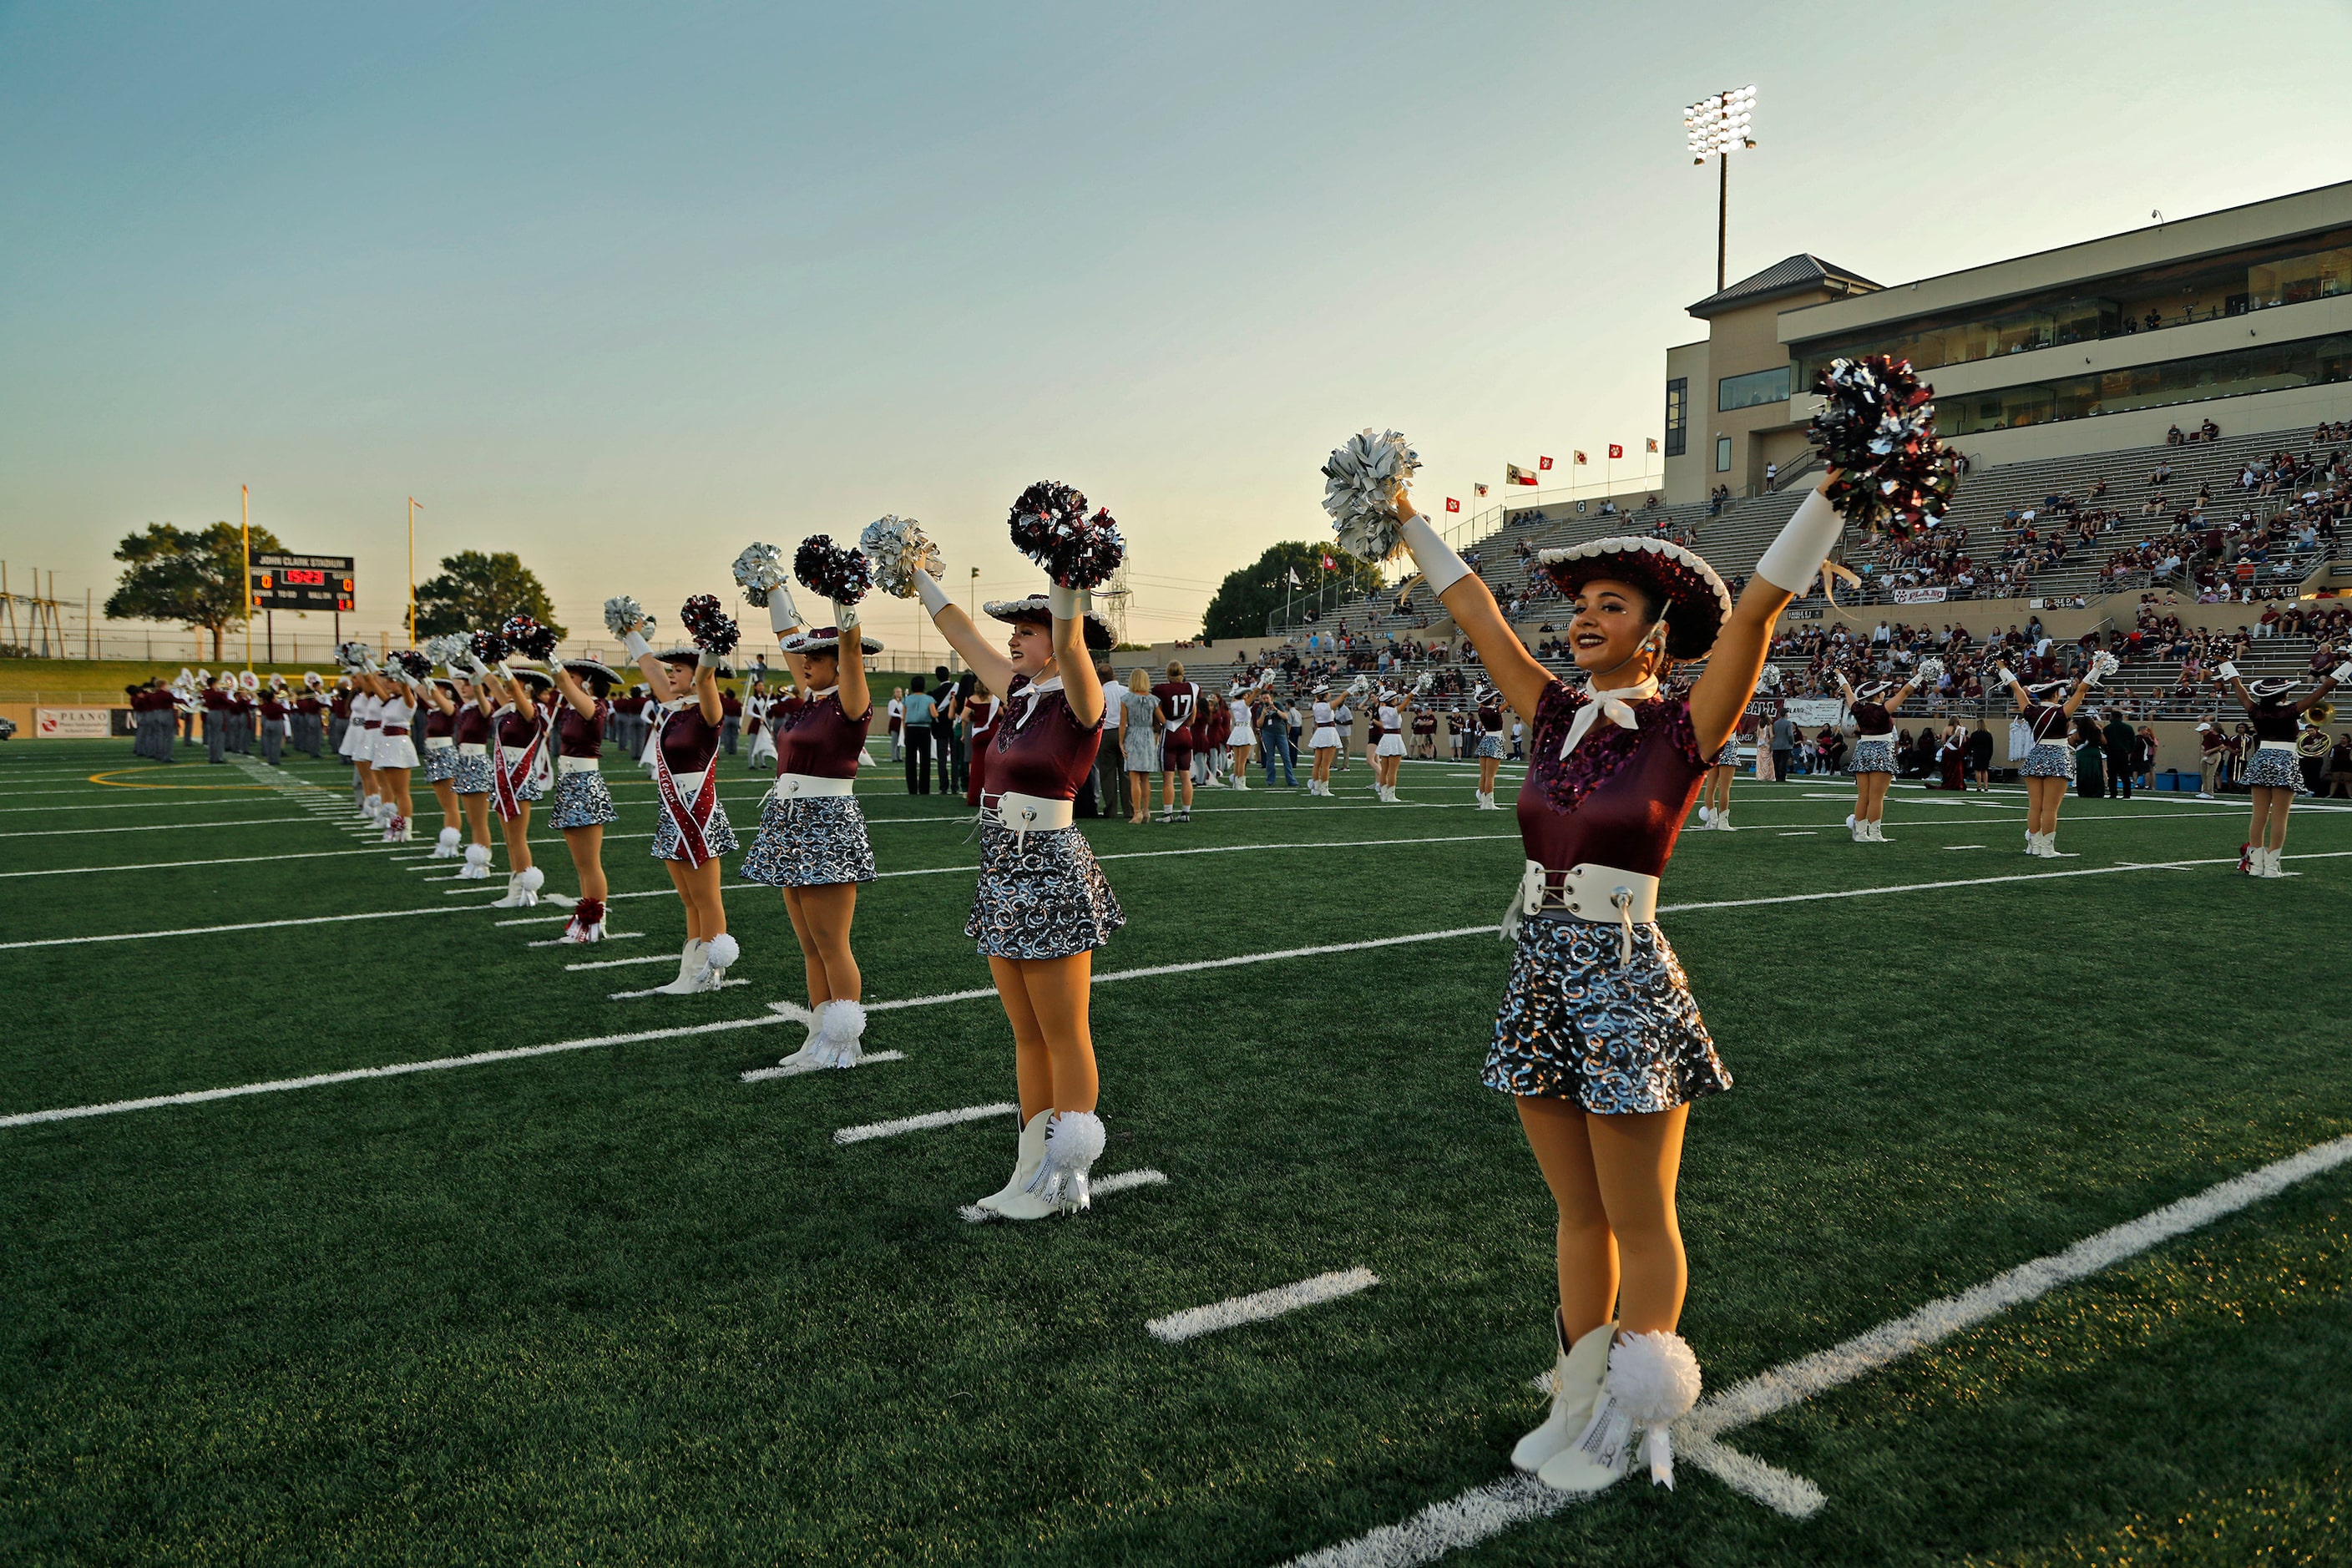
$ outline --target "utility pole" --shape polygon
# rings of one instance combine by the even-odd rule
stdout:
[[[407,629],[409,645],[414,646],[416,641],[415,577],[415,518],[419,503],[411,496],[407,500],[408,510],[407,558],[408,592]]]
[[[249,486],[241,484],[241,540],[243,558],[243,577],[245,647],[245,668],[248,672],[251,668],[250,612],[254,596],[251,581],[249,523]]]

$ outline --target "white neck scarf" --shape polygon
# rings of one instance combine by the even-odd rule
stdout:
[[[808,695],[807,700],[811,702],[818,701],[834,695],[839,689],[838,681],[835,685],[820,689],[814,689]]]
[[[1024,706],[1022,711],[1013,721],[1013,728],[1017,730],[1024,727],[1035,710],[1038,699],[1049,692],[1060,692],[1063,689],[1063,679],[1057,675],[1044,680],[1034,681],[1023,689]]]
[[[1631,704],[1654,699],[1659,688],[1654,674],[1633,686],[1611,689],[1590,689],[1587,693],[1590,700],[1577,711],[1559,755],[1566,759],[1602,715],[1622,729],[1638,730],[1638,721]]]

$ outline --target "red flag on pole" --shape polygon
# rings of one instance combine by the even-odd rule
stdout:
[[[1539,457],[1538,468],[1541,470],[1550,470],[1553,467],[1553,461],[1550,457]]]
[[[1506,476],[1506,483],[1532,487],[1538,483],[1537,476],[1533,473],[1519,468],[1514,464],[1507,464]]]
[[[1447,512],[1452,513],[1459,512],[1462,505],[1457,498],[1447,497],[1445,502],[1445,509]]]
[[[1485,482],[1475,482],[1474,487],[1476,496],[1483,497],[1487,494],[1489,487]]]
[[[1610,443],[1607,449],[1608,456],[1612,460],[1622,458],[1624,455],[1622,444]]]
[[[1327,572],[1336,570],[1337,564],[1332,556],[1327,552],[1320,556],[1320,569]]]

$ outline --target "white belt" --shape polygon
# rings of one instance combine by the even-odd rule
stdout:
[[[593,756],[559,755],[556,760],[557,771],[561,773],[601,773],[600,758]]]
[[[778,773],[771,793],[780,800],[807,797],[847,797],[853,794],[854,778],[835,778],[793,773]]]
[[[707,771],[689,773],[671,773],[671,779],[682,802],[690,803],[695,799],[707,775]]]
[[[2282,741],[2263,741],[2258,743],[2258,751],[2279,751],[2300,755],[2296,742]]]
[[[487,757],[488,750],[486,743],[460,742],[457,748],[460,756]]]
[[[429,751],[451,749],[455,743],[452,738],[446,736],[428,736],[424,739],[425,748]]]
[[[1896,739],[1893,731],[1885,733],[1861,734],[1857,735],[1857,744],[1882,743],[1893,744]]]
[[[1507,939],[1515,937],[1523,919],[1551,908],[1585,922],[1617,924],[1621,929],[1621,966],[1631,962],[1633,923],[1655,920],[1658,878],[1590,862],[1580,862],[1562,873],[1551,872],[1538,861],[1527,860],[1517,895],[1505,915],[1501,931]],[[1552,893],[1553,878],[1559,879],[1556,898]]]
[[[996,796],[992,809],[1000,825],[1007,830],[1024,836],[1029,831],[1051,831],[1071,826],[1075,819],[1075,801],[1067,799],[1049,799],[1015,792],[1005,792]]]

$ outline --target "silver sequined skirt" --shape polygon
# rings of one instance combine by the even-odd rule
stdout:
[[[490,795],[493,791],[493,773],[491,764],[487,755],[458,753],[449,776],[456,792],[460,795]]]
[[[716,858],[739,847],[739,841],[730,823],[723,804],[714,801],[711,818],[703,830],[709,858]],[[651,858],[666,860],[684,859],[677,823],[667,805],[658,805],[659,816],[651,850]]]
[[[1126,919],[1083,835],[1076,826],[1017,835],[990,820],[982,829],[982,868],[966,935],[977,939],[980,955],[1034,961],[1065,957],[1102,946]]]
[[[1739,759],[1737,735],[1727,742],[1709,764],[1714,767],[1737,767]]]
[[[2077,775],[2074,748],[2067,742],[2039,742],[2028,752],[2021,771],[2023,777],[2053,777],[2074,781]]]
[[[1488,758],[1500,759],[1506,754],[1500,734],[1486,734],[1479,740],[1474,754],[1477,759]]]
[[[1486,1086],[1508,1095],[1572,1100],[1592,1113],[1626,1114],[1663,1111],[1731,1087],[1732,1079],[1714,1047],[1675,955],[1654,921],[1635,924],[1632,962],[1620,967],[1621,927],[1570,920],[1530,919],[1521,926],[1509,978],[1482,1078]]]
[[[453,780],[457,773],[457,753],[453,746],[428,747],[423,752],[422,762],[425,782],[436,783]]]
[[[1852,771],[1855,773],[1892,773],[1895,772],[1895,747],[1891,739],[1871,739],[1858,742],[1853,752]]]
[[[814,796],[787,800],[771,793],[762,802],[761,826],[753,846],[740,864],[739,874],[749,880],[783,889],[867,882],[876,879],[876,868],[866,821],[858,803],[852,796]]]
[[[2288,752],[2259,749],[2248,763],[2239,781],[2248,787],[2290,788],[2298,794],[2308,794],[2309,790],[2297,757]]]
[[[550,824],[559,830],[608,825],[618,821],[617,809],[601,772],[581,771],[558,774]]]

